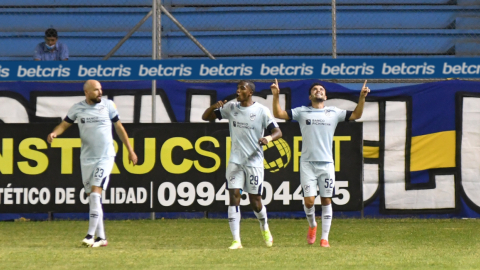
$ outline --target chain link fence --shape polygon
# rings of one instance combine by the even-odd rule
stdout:
[[[169,8],[174,16],[191,31],[215,57],[299,57],[320,58],[332,57],[332,1],[270,1],[266,0],[250,1],[204,1],[172,0]],[[419,57],[440,56],[467,57],[480,55],[480,5],[469,5],[475,1],[390,1],[370,0],[350,1],[336,1],[336,47],[337,57]],[[202,53],[183,40],[177,29],[168,22],[164,23],[164,35],[171,35],[172,46],[164,52],[164,58],[181,57],[204,57]]]
[[[71,60],[100,60],[151,10],[152,0],[58,0],[54,1],[42,0],[30,1],[2,0],[0,8],[0,47],[2,51],[0,55],[0,60],[33,60],[35,46],[44,40],[45,32],[49,27],[58,30],[58,41],[65,43],[69,49],[69,56]],[[150,17],[116,53],[112,58],[127,59],[151,58],[152,50],[152,22]]]
[[[333,50],[332,43],[332,0],[162,0],[162,5],[216,58],[292,58],[297,57],[320,58],[331,58]],[[471,0],[398,0],[394,1],[378,0],[339,0],[335,2],[336,48],[337,57],[465,57],[480,56],[480,2]],[[152,9],[152,0],[23,0],[3,0],[0,9],[0,46],[2,50],[0,60],[32,60],[34,47],[43,40],[45,30],[52,27],[58,30],[60,40],[68,45],[71,60],[102,60]],[[180,29],[170,18],[162,14],[159,23],[161,30],[160,45],[158,49],[161,58],[208,58],[206,54],[189,38]],[[149,17],[109,59],[152,59],[152,17]]]

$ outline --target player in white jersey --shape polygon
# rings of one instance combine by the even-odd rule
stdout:
[[[237,97],[235,102],[219,101],[208,108],[206,110],[202,116],[203,120],[228,119],[231,139],[231,150],[230,157],[226,172],[226,186],[229,191],[230,199],[228,210],[228,216],[230,228],[233,236],[233,244],[228,248],[233,249],[242,248],[240,237],[240,220],[241,216],[239,207],[241,199],[241,190],[249,194],[250,203],[255,215],[259,221],[262,234],[267,247],[271,247],[273,243],[273,238],[268,227],[266,207],[262,205],[263,180],[264,176],[263,153],[263,146],[274,140],[281,138],[282,133],[267,107],[253,101],[252,97],[255,90],[255,86],[252,82],[242,81],[237,86]],[[264,136],[265,129],[271,132],[271,135]]]
[[[129,143],[128,136],[124,128],[119,119],[118,111],[113,101],[102,99],[102,90],[101,85],[98,81],[92,80],[88,80],[84,85],[85,100],[75,104],[71,107],[63,121],[48,135],[47,140],[51,144],[53,139],[62,134],[67,129],[77,120],[81,139],[81,153],[80,158],[83,184],[86,192],[89,197],[89,227],[86,237],[82,240],[82,245],[89,247],[102,247],[108,244],[105,234],[103,220],[103,211],[101,203],[102,190],[106,189],[109,181],[109,177],[114,163],[115,153],[112,134],[112,122],[116,132],[123,143],[127,147],[129,154],[129,161],[136,165],[137,161],[137,157]],[[97,236],[96,240],[93,235]]]
[[[319,187],[322,207],[322,235],[320,243],[321,247],[329,247],[328,238],[333,213],[331,203],[335,182],[335,174],[333,162],[332,151],[333,136],[337,125],[339,122],[359,119],[362,115],[365,102],[365,98],[370,91],[365,82],[362,88],[357,106],[353,112],[339,109],[335,107],[326,107],[324,103],[327,99],[325,87],[319,83],[314,83],[309,90],[309,98],[312,105],[307,107],[303,106],[287,111],[282,110],[279,103],[279,88],[278,81],[271,85],[273,97],[273,113],[275,117],[287,120],[292,119],[299,122],[302,135],[302,148],[300,168],[300,178],[304,199],[304,208],[309,224],[307,239],[308,244],[313,244],[316,239],[316,233],[317,225],[315,219],[315,212],[314,201],[317,194],[317,186]]]

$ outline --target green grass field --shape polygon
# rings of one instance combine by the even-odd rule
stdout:
[[[86,233],[88,221],[20,222],[0,222],[0,269],[182,269],[186,268],[211,269],[405,269],[480,269],[480,220],[446,219],[442,220],[424,219],[334,219],[330,236],[331,248],[320,248],[318,242],[311,246],[306,243],[307,220],[270,219],[269,223],[274,239],[274,245],[271,249],[264,246],[257,219],[242,219],[241,231],[243,250],[227,250],[232,240],[228,224],[225,219],[198,219],[162,220],[106,221],[105,225],[109,242],[108,247],[95,249],[82,247],[80,243]]]

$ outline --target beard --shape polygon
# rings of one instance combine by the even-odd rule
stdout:
[[[314,97],[313,100],[316,102],[323,102],[326,100],[323,98],[318,98]]]
[[[93,102],[96,103],[100,103],[101,101],[101,97],[96,97],[98,98],[89,99]]]

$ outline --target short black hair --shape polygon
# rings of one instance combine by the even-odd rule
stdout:
[[[46,30],[45,33],[45,37],[53,37],[58,38],[58,34],[56,30],[57,29],[51,28],[50,28]]]
[[[325,94],[327,93],[327,89],[323,84],[316,82],[314,83],[310,86],[308,95],[310,96],[311,94],[311,90],[316,86],[322,86],[325,90]]]
[[[250,88],[252,91],[253,92],[255,92],[255,84],[253,82],[245,80],[241,80],[238,84],[242,83],[246,83]]]
[[[238,82],[238,84],[245,83],[249,86],[253,93],[254,91],[255,93],[255,84],[253,82],[244,80],[242,80]]]

